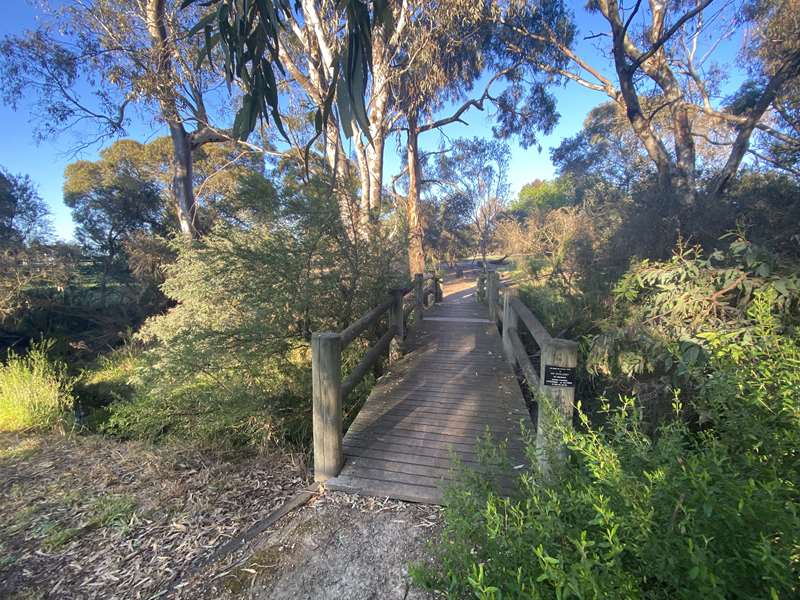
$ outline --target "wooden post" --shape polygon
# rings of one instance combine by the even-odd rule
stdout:
[[[517,296],[517,289],[509,287],[504,290],[503,297],[502,343],[504,352],[509,363],[513,366],[517,363],[511,339],[511,330],[518,330],[518,317],[512,306],[511,300]]]
[[[414,282],[416,314],[419,321],[423,321],[424,297],[424,280],[422,274],[415,274],[414,278]]]
[[[540,466],[545,474],[549,472],[553,461],[563,461],[566,455],[566,450],[561,441],[560,425],[566,427],[572,427],[575,395],[575,381],[578,344],[573,341],[553,338],[541,348],[541,361],[540,382],[538,398],[537,444]]]
[[[485,302],[486,298],[486,278],[485,273],[481,273],[477,276],[476,283],[476,301],[481,302]]]
[[[342,428],[341,367],[341,341],[339,333],[321,332],[312,334],[312,383],[313,417],[314,467],[315,482],[323,482],[338,475],[343,465]]]
[[[391,361],[398,359],[402,356],[404,350],[405,330],[405,322],[403,304],[405,289],[393,289],[390,290],[393,300],[390,317],[390,325],[394,324],[396,328],[396,333],[390,345],[390,349],[389,356]]]
[[[434,280],[434,299],[435,303],[440,303],[443,301],[443,297],[442,278],[435,275]]]
[[[495,322],[497,317],[496,310],[498,299],[499,279],[496,271],[489,271],[487,275],[486,298],[489,311],[489,319]]]

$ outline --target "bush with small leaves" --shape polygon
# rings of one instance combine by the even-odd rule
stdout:
[[[636,402],[629,399],[610,409],[603,427],[593,426],[584,414],[582,430],[560,432],[569,451],[568,460],[546,477],[537,471],[519,477],[516,493],[504,498],[479,475],[466,476],[450,490],[443,536],[437,547],[436,566],[415,568],[416,581],[456,598],[633,598],[666,599],[796,598],[800,592],[800,493],[800,460],[800,336],[783,334],[774,313],[780,301],[776,290],[762,290],[754,294],[746,315],[750,323],[747,340],[725,332],[707,337],[707,378],[696,394],[694,410],[705,415],[702,429],[687,421],[679,398],[674,399],[674,417],[648,434]]]

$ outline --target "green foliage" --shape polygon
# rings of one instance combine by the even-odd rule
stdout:
[[[81,372],[75,383],[74,392],[82,426],[89,431],[98,431],[104,429],[109,415],[108,405],[114,402],[125,403],[133,398],[135,390],[132,380],[141,362],[142,346],[129,341],[105,355],[100,356]]]
[[[509,210],[518,214],[526,215],[538,210],[549,210],[559,208],[574,203],[574,191],[569,178],[561,177],[550,181],[537,179],[530,183],[523,185],[516,200],[509,205]]]
[[[42,537],[42,547],[49,552],[56,552],[77,538],[99,528],[106,528],[122,532],[127,531],[138,506],[134,497],[124,494],[111,494],[94,498],[82,512],[85,519],[75,525],[71,523],[47,520],[35,527],[35,532]],[[73,508],[77,511],[79,507],[77,505]]]
[[[137,508],[137,504],[134,497],[126,494],[113,494],[99,497],[95,500],[90,508],[92,515],[89,522],[89,526],[108,527],[118,530],[126,530]]]
[[[163,234],[167,232],[167,211],[158,180],[160,173],[155,164],[153,146],[159,142],[147,145],[130,140],[121,140],[101,151],[99,161],[80,160],[67,165],[64,176],[64,203],[72,209],[72,215],[77,225],[76,236],[86,249],[104,256],[112,262],[121,251],[121,243],[135,231],[144,231]]]
[[[200,56],[201,62],[207,57],[211,63],[213,49],[219,45],[224,57],[223,69],[228,83],[235,81],[245,90],[243,102],[234,119],[233,132],[236,137],[246,139],[255,128],[259,118],[266,122],[272,121],[284,137],[288,139],[282,124],[276,71],[284,71],[277,52],[279,33],[286,25],[281,17],[302,22],[307,18],[296,4],[294,7],[271,0],[243,4],[232,0],[214,0],[202,3],[197,0],[183,0],[183,9],[196,3],[210,8],[194,27],[192,33],[204,32],[206,45]],[[353,117],[358,127],[369,139],[369,124],[365,97],[372,60],[372,27],[381,26],[390,31],[393,26],[393,13],[383,4],[371,15],[368,7],[355,0],[349,0],[338,5],[334,13],[327,17],[341,22],[341,35],[347,34],[345,40],[339,40],[347,47],[337,61],[330,84],[331,92],[316,110],[314,121],[318,137],[333,108],[334,96],[348,136],[353,134],[349,116]]]
[[[66,373],[65,364],[51,361],[48,357],[48,352],[52,347],[52,343],[42,342],[32,346],[26,354],[22,356],[10,352],[6,364],[0,366],[0,431],[46,431],[59,427],[63,429],[69,425],[70,419],[68,412],[72,409],[73,403],[72,389],[73,381]]]
[[[436,193],[442,198],[448,222],[455,230],[451,233],[460,234],[462,241],[466,241],[464,227],[469,222],[480,253],[484,259],[491,249],[499,217],[505,208],[508,192],[508,174],[510,151],[507,143],[496,140],[488,140],[477,138],[460,138],[453,141],[451,150],[438,154],[436,164]]]
[[[582,432],[561,431],[569,452],[569,461],[548,478],[535,471],[519,478],[517,492],[507,499],[476,479],[451,489],[443,538],[437,547],[439,562],[434,569],[417,569],[417,581],[447,593],[449,597],[508,598],[795,598],[800,592],[800,566],[797,541],[800,537],[800,463],[797,458],[800,429],[800,338],[782,335],[775,313],[779,297],[773,288],[757,292],[747,314],[752,323],[749,341],[721,334],[709,340],[708,376],[697,399],[712,426],[699,431],[682,419],[680,402],[674,401],[675,417],[652,434],[645,433],[638,405],[631,399],[609,412],[605,427],[592,427],[584,414]]]
[[[38,193],[34,184],[28,176],[19,175],[13,176],[0,166],[0,249],[6,250],[8,246],[18,246],[48,239],[52,234],[48,208]]]
[[[106,431],[119,436],[157,439],[168,435],[220,446],[261,446],[284,441],[303,443],[310,439],[310,331],[340,330],[364,313],[396,283],[391,250],[400,250],[376,234],[373,242],[353,242],[342,232],[335,202],[323,180],[301,185],[290,175],[281,190],[279,210],[275,220],[249,219],[245,224],[221,222],[199,242],[176,241],[177,261],[171,266],[162,289],[176,305],[167,312],[149,319],[136,337],[147,348],[137,360],[130,382],[133,388],[130,400],[120,399],[112,403]],[[352,367],[363,347],[357,343],[343,356],[344,368]]]
[[[588,359],[588,368],[596,374],[612,377],[617,382],[628,380],[628,385],[648,380],[668,394],[669,386],[682,388],[685,394],[692,394],[705,379],[710,350],[709,340],[721,335],[745,342],[753,342],[748,311],[757,293],[772,290],[775,294],[774,309],[785,327],[796,325],[800,316],[800,279],[791,265],[781,263],[776,257],[737,235],[731,237],[727,249],[715,251],[706,258],[698,247],[679,247],[672,258],[665,262],[642,261],[635,263],[627,274],[620,279],[613,291],[614,301],[610,315],[601,326],[604,332],[594,339]]]

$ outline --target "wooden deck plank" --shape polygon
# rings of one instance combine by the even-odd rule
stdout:
[[[413,328],[406,343],[409,352],[405,358],[390,367],[389,372],[377,383],[365,405],[353,421],[344,438],[345,465],[339,476],[327,482],[328,488],[416,502],[442,503],[442,485],[453,477],[454,457],[466,467],[482,471],[477,444],[488,429],[495,440],[507,440],[509,457],[517,464],[525,464],[525,451],[520,431],[520,422],[533,426],[513,371],[505,362],[497,328],[486,320],[487,308],[477,303],[472,290],[452,288],[444,302],[426,311],[424,320]]]
[[[454,433],[450,431],[445,432],[431,428],[427,432],[414,427],[392,426],[387,426],[382,423],[378,423],[372,428],[368,428],[357,432],[353,432],[348,436],[348,440],[359,440],[363,442],[393,438],[412,441],[417,440],[422,443],[437,442],[444,444],[453,444],[473,449],[479,445],[483,437],[483,432],[477,435],[470,433]],[[518,430],[512,430],[492,432],[492,439],[498,442],[505,441],[510,447],[519,448],[524,446],[523,442],[519,439]]]
[[[402,420],[395,420],[384,418],[378,422],[372,423],[366,422],[355,427],[351,427],[348,431],[354,433],[377,428],[380,422],[387,427],[396,428],[407,428],[425,432],[437,432],[445,428],[449,431],[453,431],[465,435],[473,435],[480,438],[487,430],[496,434],[516,433],[518,429],[518,421],[512,421],[497,423],[484,423],[476,422],[469,424],[440,422],[436,423],[421,419],[414,420],[410,419]]]
[[[490,418],[507,414],[524,416],[523,411],[512,408],[508,410],[500,406],[486,406],[479,403],[464,404],[459,402],[443,403],[434,403],[433,399],[424,400],[424,399],[417,400],[410,398],[406,398],[401,402],[389,402],[375,403],[364,409],[365,414],[376,415],[383,415],[390,411],[394,414],[412,415],[451,416],[463,418]]]

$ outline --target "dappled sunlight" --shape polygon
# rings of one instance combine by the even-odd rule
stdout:
[[[24,459],[31,455],[35,454],[42,444],[42,438],[37,436],[15,433],[0,432],[0,462],[9,459]]]
[[[800,396],[800,25],[798,0],[751,0],[617,3],[330,0],[19,0],[6,3],[0,45],[0,519],[0,597],[289,598],[410,600],[428,595],[483,598],[800,598],[798,467]],[[403,502],[446,505],[433,560],[405,568],[421,542],[419,512],[402,508]],[[359,507],[385,502],[362,523]]]

